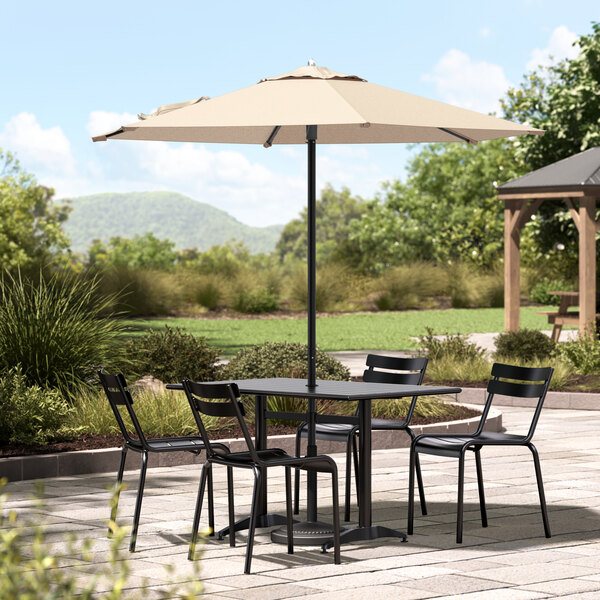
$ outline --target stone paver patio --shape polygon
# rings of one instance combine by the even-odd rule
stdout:
[[[457,461],[424,455],[422,466],[430,515],[421,518],[418,507],[414,534],[407,543],[389,539],[342,547],[342,565],[333,565],[332,553],[322,554],[318,549],[299,547],[290,557],[282,546],[272,544],[265,529],[257,532],[252,575],[243,575],[245,532],[238,533],[236,549],[225,541],[208,540],[199,563],[207,597],[271,600],[304,596],[321,600],[365,598],[528,599],[555,597],[600,599],[600,412],[544,409],[534,441],[540,453],[553,538],[544,539],[532,458],[526,448],[485,448],[482,453],[490,525],[486,530],[480,527],[474,459],[469,453],[466,467],[464,544],[454,544]],[[130,556],[132,571],[128,586],[138,588],[145,582],[155,590],[144,593],[144,598],[162,597],[158,588],[168,581],[193,578],[193,569],[186,556],[199,472],[197,466],[149,469],[136,554]],[[51,539],[64,540],[64,531],[95,540],[96,557],[91,572],[107,558],[106,520],[109,512],[107,487],[115,481],[112,474],[51,479],[44,480],[45,510]],[[374,522],[405,530],[408,453],[407,449],[376,451],[373,456]],[[9,506],[31,515],[36,509],[30,497],[35,482],[9,483]],[[216,527],[227,524],[225,469],[215,468]],[[249,510],[252,483],[245,472],[236,473],[236,514],[243,517]],[[124,477],[130,488],[121,495],[119,524],[130,525],[137,479],[134,471]],[[284,512],[283,472],[269,470],[269,501],[271,510]],[[504,425],[510,432],[529,423],[529,409],[504,406]],[[319,517],[326,520],[331,502],[324,484]],[[343,476],[343,454],[335,455]],[[67,553],[65,542],[60,542],[57,550]],[[171,566],[174,573],[167,575],[164,567]]]

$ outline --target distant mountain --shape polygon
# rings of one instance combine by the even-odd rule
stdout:
[[[157,191],[153,192],[105,193],[71,199],[72,210],[64,227],[71,240],[71,247],[75,252],[84,253],[93,239],[109,240],[113,236],[132,237],[136,234],[142,235],[149,232],[161,239],[167,238],[175,243],[177,249],[196,247],[203,251],[217,244],[223,244],[233,239],[244,242],[252,253],[269,252],[274,249],[283,225],[274,225],[262,228],[249,226],[240,222],[226,212],[178,193]]]

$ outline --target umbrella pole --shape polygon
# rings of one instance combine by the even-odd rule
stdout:
[[[308,292],[307,306],[308,310],[308,368],[307,387],[312,388],[316,387],[316,151],[317,125],[306,126],[308,153],[308,209],[307,219],[308,223],[307,242],[308,282],[307,288]]]

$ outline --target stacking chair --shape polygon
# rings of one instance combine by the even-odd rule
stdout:
[[[366,369],[363,374],[363,381],[381,383],[421,385],[428,362],[427,358],[394,357],[370,354],[366,358]],[[357,436],[359,432],[358,425],[342,423],[316,423],[316,439],[345,442],[346,448],[345,512],[344,517],[346,522],[350,520],[351,473],[353,461],[357,491],[358,489],[358,463]],[[414,441],[415,436],[409,425],[415,408],[418,396],[414,396],[412,400],[405,419],[401,421],[382,419],[372,419],[372,431],[381,430],[393,430],[406,431]],[[427,513],[419,462],[417,457],[416,465],[422,515]],[[301,447],[301,438],[307,438],[307,423],[303,422],[299,425],[296,436],[296,455],[300,455]],[[295,492],[294,513],[299,514],[299,473],[297,470],[295,480]],[[382,371],[375,369],[387,369]],[[355,416],[358,416],[358,409]]]
[[[184,379],[183,386],[193,412],[198,422],[207,453],[207,459],[202,470],[193,525],[192,536],[188,556],[191,561],[194,557],[204,493],[207,479],[210,481],[213,463],[227,467],[228,500],[229,508],[229,537],[231,546],[235,546],[233,469],[238,467],[252,470],[254,477],[254,484],[249,522],[244,573],[250,574],[254,536],[256,525],[259,494],[264,468],[280,466],[285,468],[287,531],[288,553],[293,554],[293,545],[291,475],[292,468],[331,474],[333,499],[334,563],[340,565],[340,532],[337,469],[335,461],[327,456],[303,457],[292,457],[280,448],[256,450],[248,430],[244,417],[245,413],[238,387],[235,383],[199,383]],[[218,444],[211,443],[201,415],[222,418],[237,419],[247,445],[247,451],[226,453],[221,450]]]
[[[491,372],[492,377],[487,386],[488,395],[477,430],[474,434],[421,435],[412,441],[410,457],[408,524],[408,534],[413,534],[414,506],[414,473],[419,453],[459,458],[456,543],[462,543],[463,525],[464,463],[466,451],[471,450],[475,455],[482,527],[487,527],[487,519],[480,452],[483,446],[526,446],[531,452],[533,457],[545,534],[547,538],[551,537],[538,452],[531,441],[534,433],[553,372],[553,368],[527,368],[495,363]],[[538,399],[527,434],[520,435],[507,433],[485,432],[484,427],[492,402],[496,396],[503,396]]]
[[[110,374],[99,371],[98,374],[124,439],[118,473],[116,498],[111,513],[111,522],[116,520],[117,508],[127,453],[130,450],[140,453],[142,457],[140,476],[129,548],[131,553],[135,550],[148,458],[150,452],[162,452],[185,451],[199,454],[205,446],[200,436],[193,436],[172,438],[148,439],[144,434],[133,407],[133,399],[122,374]],[[123,417],[131,422],[135,431],[134,436],[129,432]],[[209,502],[212,507],[212,479],[209,483]],[[220,444],[220,450],[225,453],[229,451],[227,447]]]

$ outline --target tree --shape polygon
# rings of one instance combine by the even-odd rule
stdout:
[[[132,239],[117,237],[112,237],[107,245],[99,240],[94,240],[88,251],[89,261],[90,266],[109,266],[126,267],[134,269],[150,269],[169,270],[173,269],[177,255],[174,249],[174,243],[169,240],[160,240],[151,233],[147,233],[142,236],[136,235]]]
[[[501,256],[503,236],[503,212],[497,197],[496,186],[522,174],[512,158],[513,144],[506,140],[494,140],[471,146],[460,144],[430,144],[409,161],[407,183],[396,180],[384,184],[383,195],[371,204],[361,221],[353,224],[351,239],[358,244],[363,260],[363,270],[379,272],[390,266],[420,260],[442,263],[459,260],[474,263],[479,266],[489,267]]]
[[[515,157],[528,170],[537,169],[600,144],[600,32],[600,23],[592,23],[592,34],[580,37],[575,43],[580,49],[579,55],[525,76],[520,88],[510,90],[502,105],[507,118],[527,123],[546,131],[545,136],[523,136],[516,145]],[[524,258],[539,263],[540,259],[547,258],[562,271],[557,276],[567,277],[577,270],[578,240],[577,230],[564,204],[554,201],[546,201],[541,206],[536,219],[528,226],[535,242]]]
[[[316,203],[316,226],[317,258],[318,262],[335,261],[352,262],[355,249],[349,238],[351,223],[359,219],[366,208],[368,202],[357,196],[352,196],[349,189],[344,187],[341,191],[334,190],[332,186],[328,185],[322,190],[320,199]],[[307,208],[302,211],[300,218],[290,221],[283,229],[279,240],[276,246],[276,250],[282,262],[290,258],[306,260],[307,252]]]
[[[54,190],[39,185],[33,176],[25,172],[13,155],[0,149],[0,267],[5,269],[26,268],[50,261],[69,247],[69,242],[67,237],[60,227],[67,218],[70,208],[65,204],[58,206],[53,204]]]

